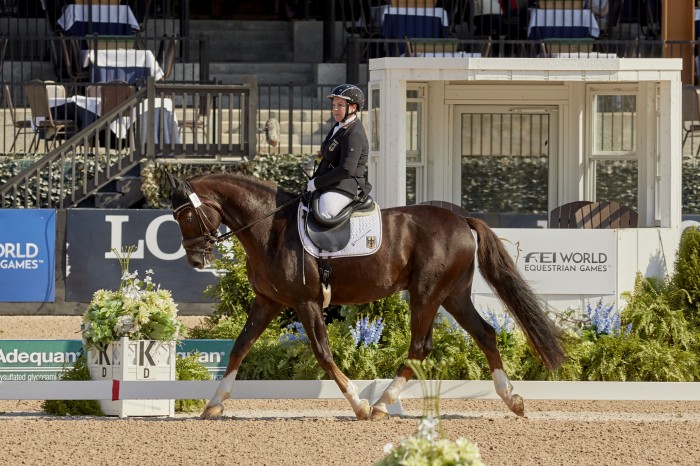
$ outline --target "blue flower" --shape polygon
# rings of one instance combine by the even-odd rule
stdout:
[[[382,318],[380,317],[370,323],[368,317],[364,317],[356,322],[355,327],[350,329],[350,331],[354,339],[356,347],[362,345],[366,347],[378,343],[380,339],[385,326]]]
[[[294,322],[286,326],[287,331],[281,335],[280,334],[279,341],[282,342],[294,342],[299,341],[305,343],[309,342],[308,336],[303,326],[300,322]]]
[[[449,319],[448,321],[453,332],[456,332],[461,333],[464,338],[467,345],[469,345],[471,341],[471,337],[467,331],[463,328],[453,319]]]
[[[588,327],[599,335],[611,335],[618,336],[621,332],[621,318],[618,310],[613,310],[613,304],[605,306],[601,298],[594,309],[589,302],[585,310],[585,316],[589,323]],[[631,330],[631,324],[628,324],[626,331],[627,335]]]
[[[502,329],[502,327],[499,321],[498,317],[494,311],[490,309],[489,308],[486,312],[487,322],[488,320],[489,324],[495,329],[496,334],[500,334]]]
[[[496,334],[500,334],[503,332],[506,334],[510,334],[514,329],[514,323],[513,319],[509,314],[505,312],[499,315],[493,311],[493,310],[489,309],[485,311],[482,310],[482,315],[485,314],[485,319],[495,330]]]

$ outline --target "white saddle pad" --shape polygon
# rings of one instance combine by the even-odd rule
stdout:
[[[298,216],[297,220],[300,239],[306,252],[315,257],[327,258],[342,257],[363,256],[370,255],[377,251],[381,245],[382,237],[382,231],[381,212],[379,206],[375,204],[375,208],[371,211],[355,213],[351,216],[350,221],[351,235],[350,240],[346,247],[341,250],[335,252],[331,252],[320,250],[311,240],[306,233],[304,225],[304,219],[307,209],[300,202],[298,210]]]

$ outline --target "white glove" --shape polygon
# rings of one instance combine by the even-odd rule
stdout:
[[[307,191],[312,192],[316,190],[316,185],[315,187],[314,179],[310,179],[308,182],[307,187]]]

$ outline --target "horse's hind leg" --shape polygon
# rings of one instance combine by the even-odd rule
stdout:
[[[492,375],[496,392],[513,412],[519,416],[524,416],[524,403],[521,396],[513,393],[513,387],[503,369],[503,365],[497,345],[495,330],[480,315],[474,306],[470,298],[470,290],[460,294],[461,295],[448,297],[443,305],[463,328],[469,333],[485,355],[487,359]]]
[[[416,293],[411,295],[410,305],[411,313],[411,340],[408,352],[408,358],[422,361],[432,352],[432,334],[433,322],[439,306],[438,304],[428,304],[418,298],[413,299]],[[385,418],[388,412],[387,405],[393,404],[398,398],[401,391],[407,382],[413,375],[413,371],[408,365],[403,364],[395,377],[381,396],[372,407],[371,419],[375,420]]]
[[[370,410],[368,401],[359,397],[359,393],[356,387],[344,373],[338,368],[333,359],[329,344],[327,330],[323,317],[322,310],[320,304],[315,302],[310,302],[300,305],[297,309],[297,313],[303,325],[309,339],[312,350],[321,368],[327,372],[335,381],[343,394],[350,403],[357,419],[364,420],[369,418]]]
[[[229,398],[241,363],[253,344],[267,327],[275,316],[283,310],[284,306],[258,294],[251,305],[247,320],[241,333],[235,340],[227,367],[223,377],[217,387],[215,394],[201,415],[203,419],[219,417],[223,414],[223,401]]]

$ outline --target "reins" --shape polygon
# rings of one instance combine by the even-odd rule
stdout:
[[[303,196],[299,195],[289,201],[274,210],[263,216],[234,231],[230,231],[222,235],[216,236],[216,241],[217,243],[237,234],[251,227],[261,221],[269,217],[282,210],[291,204],[298,200]]]
[[[189,182],[184,181],[188,201],[177,208],[173,212],[174,216],[177,220],[181,212],[187,208],[192,208],[195,213],[202,232],[201,236],[183,241],[183,245],[186,249],[201,252],[207,252],[197,248],[192,247],[202,242],[211,243],[218,243],[227,239],[253,226],[259,222],[271,216],[287,207],[300,199],[302,195],[297,196],[261,217],[235,230],[219,235],[215,228],[210,223],[207,215],[202,213],[200,209],[202,205],[206,205],[193,190]],[[216,210],[213,206],[209,205],[210,208]]]

